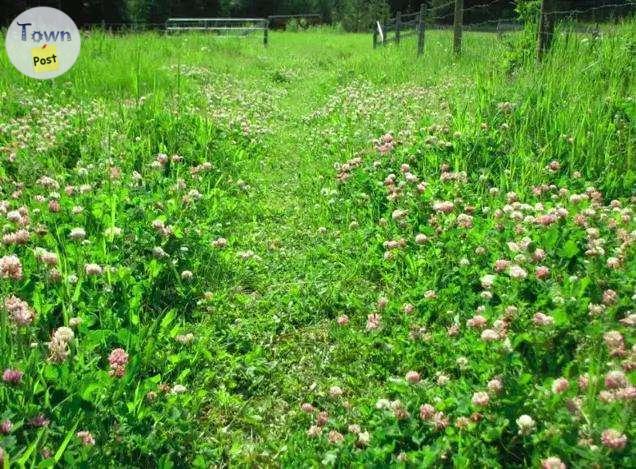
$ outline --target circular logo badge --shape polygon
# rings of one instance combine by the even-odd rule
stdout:
[[[5,42],[6,50],[11,63],[21,72],[30,77],[38,79],[50,79],[60,76],[71,68],[79,55],[81,42],[79,30],[71,18],[60,10],[48,7],[36,7],[25,11],[14,19],[7,30]]]

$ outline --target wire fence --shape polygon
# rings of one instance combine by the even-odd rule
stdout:
[[[523,29],[525,25],[513,11],[510,16],[476,21],[470,21],[470,13],[486,10],[496,4],[501,4],[501,0],[495,0],[463,8],[463,2],[454,0],[431,8],[421,7],[419,12],[405,14],[398,12],[396,16],[385,21],[377,21],[373,29],[373,48],[393,43],[399,44],[401,39],[412,34],[401,32],[408,29],[418,36],[417,48],[418,56],[423,54],[425,31],[433,29],[453,29],[453,48],[456,54],[461,52],[461,31],[492,32],[500,36]],[[566,32],[571,33],[589,34],[596,37],[603,33],[595,12],[609,12],[615,13],[614,19],[629,17],[636,13],[636,0],[619,3],[605,3],[600,5],[596,2],[585,5],[579,2],[576,9],[542,9],[539,18],[538,49],[540,50],[539,59],[549,45],[551,37],[562,32],[554,29],[554,25],[558,22],[567,24]],[[603,14],[602,18],[607,19],[609,15]]]
[[[588,16],[596,12],[604,11],[604,10],[615,13],[615,16],[624,16],[635,13],[636,2],[631,1],[618,3],[601,3],[597,0],[588,0],[587,5],[582,1],[577,2],[576,8],[572,8],[559,10],[553,10],[547,13],[551,15],[564,16],[575,15]],[[442,20],[454,17],[454,10],[455,0],[453,0],[441,5],[437,5],[427,9],[427,17],[432,20]],[[461,9],[465,17],[469,17],[470,13],[480,12],[489,8],[496,4],[500,4],[502,0],[493,0],[489,2],[468,7]],[[441,10],[449,10],[443,14],[437,14]]]
[[[615,13],[614,18],[629,16],[636,13],[636,2],[611,3],[599,4],[596,0],[585,7],[581,9],[581,3],[577,3],[577,8],[558,10],[552,10],[545,13],[549,16],[553,16],[557,19],[578,19],[587,21],[595,19],[593,13],[606,11]],[[455,14],[453,9],[455,2],[454,0],[447,3],[427,9],[426,20],[427,24],[442,24],[446,23],[450,24]],[[491,19],[474,22],[470,20],[470,13],[481,11],[493,6],[495,4],[500,2],[500,0],[494,0],[487,3],[475,5],[466,8],[462,8],[463,15],[466,25],[471,25],[489,23],[496,23],[507,19]],[[517,17],[511,16],[506,20],[517,21]],[[437,13],[441,10],[449,10],[442,14]]]

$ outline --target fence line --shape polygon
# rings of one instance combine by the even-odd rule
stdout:
[[[165,29],[166,34],[190,31],[205,31],[214,32],[218,34],[246,36],[256,31],[262,31],[262,39],[264,47],[268,45],[268,37],[269,23],[268,19],[262,18],[170,18],[166,20]]]
[[[593,6],[583,9],[574,9],[550,11],[546,14],[553,15],[578,15],[611,8],[618,9],[624,9],[636,7],[636,1],[631,2],[608,4]],[[488,7],[500,0],[494,0],[491,2],[461,9],[464,14],[475,10]],[[436,16],[427,15],[426,18],[429,22],[437,20],[442,20],[453,17],[455,13],[454,11],[450,11],[447,13],[442,15]],[[455,4],[455,0],[444,5],[426,10],[429,12],[450,6]]]
[[[454,5],[455,1],[453,0],[445,4],[434,7],[428,8],[428,11],[431,11],[448,7],[449,6]]]
[[[101,28],[110,32],[124,31],[127,32],[163,30],[167,30],[171,27],[167,25],[171,20],[182,19],[193,21],[214,20],[220,22],[226,21],[233,22],[250,21],[252,18],[235,18],[227,17],[225,18],[170,18],[165,22],[108,22],[104,21],[83,23],[80,28],[84,30],[89,30]],[[270,15],[266,18],[258,18],[268,23],[268,28],[273,29],[277,27],[284,27],[288,20],[306,20],[307,25],[311,26],[322,23],[322,15],[318,13],[300,13],[302,14],[282,15]]]
[[[509,31],[519,31],[524,28],[524,24],[518,21],[518,18],[505,18],[481,21],[481,22],[466,24],[463,27],[464,31],[474,32],[497,33],[502,34]],[[596,35],[602,32],[600,25],[576,25],[568,26],[568,30],[577,33]],[[427,24],[427,29],[432,30],[453,30],[453,24]],[[559,31],[549,34],[554,35],[561,35],[566,33],[567,31]]]
[[[599,10],[611,8],[631,9],[636,3],[633,1],[625,3],[617,3],[594,6],[583,9],[555,10],[551,8],[553,4],[547,0],[543,0],[541,6],[539,29],[537,36],[537,56],[540,60],[548,49],[554,35],[554,27],[557,20],[558,16],[571,18],[577,15],[585,14]],[[463,8],[464,0],[455,0],[455,10],[453,13],[453,27],[454,31],[453,38],[453,49],[455,54],[459,54],[461,50],[461,41],[462,31],[465,27],[463,23],[463,19],[464,13],[474,10],[488,7],[497,2],[496,0],[467,8]],[[450,17],[450,14],[438,17],[428,18],[428,21]],[[598,36],[599,32],[598,25],[592,32],[593,36]],[[501,34],[499,26],[502,20],[497,20],[497,32]],[[480,23],[488,23],[488,20]],[[477,25],[473,24],[473,28]]]
[[[573,10],[575,9],[552,11],[546,13],[549,15],[559,15],[588,13],[589,12],[600,10],[607,8],[630,8],[636,6],[636,2],[627,2],[629,3],[617,4],[607,4],[588,8],[584,10]]]
[[[423,5],[419,12],[403,14],[398,11],[395,18],[390,18],[381,23],[377,21],[373,33],[373,48],[386,45],[390,43],[394,43],[398,46],[403,38],[418,35],[418,45],[417,50],[418,56],[423,53],[424,41],[424,16],[425,10]],[[391,37],[389,33],[394,33]],[[406,22],[403,18],[407,18]]]
[[[373,33],[373,48],[392,43],[399,44],[401,39],[418,34],[418,56],[423,52],[425,29],[454,29],[453,50],[458,54],[461,50],[461,30],[474,31],[495,32],[500,36],[506,32],[520,30],[524,27],[517,17],[501,18],[463,24],[463,17],[465,13],[488,8],[500,0],[494,0],[465,8],[463,6],[463,0],[455,0],[428,9],[423,4],[419,12],[404,13],[398,12],[394,18],[390,18],[382,22],[377,20]],[[546,18],[548,25],[555,22],[558,16],[566,20],[572,20],[578,16],[601,10],[613,8],[622,10],[623,13],[632,9],[636,6],[636,0],[625,3],[615,3],[565,10],[555,10],[543,9],[541,18]],[[598,24],[594,27],[580,27],[575,25],[571,31],[581,33],[589,33],[596,37],[601,33]],[[546,45],[551,39],[556,33],[550,28],[543,29],[540,36]],[[454,11],[436,16],[430,13],[450,6],[455,6]],[[439,22],[453,17],[453,23]],[[546,48],[540,45],[538,49],[544,52]]]

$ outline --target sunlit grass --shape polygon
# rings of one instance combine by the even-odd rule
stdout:
[[[415,40],[373,51],[370,36],[321,31],[271,34],[267,49],[258,37],[218,39],[204,34],[112,36],[96,30],[84,39],[79,60],[67,75],[43,83],[23,77],[0,55],[0,145],[4,234],[23,228],[31,233],[27,244],[4,243],[2,256],[17,255],[23,264],[21,280],[2,279],[2,298],[15,294],[36,311],[32,325],[17,330],[2,311],[1,366],[25,372],[20,384],[0,386],[0,419],[14,423],[0,444],[12,462],[131,466],[288,465],[389,465],[409,461],[418,466],[498,467],[537,466],[548,456],[558,456],[569,466],[626,467],[634,450],[612,451],[600,439],[608,427],[633,438],[629,401],[602,402],[598,397],[607,371],[629,367],[633,333],[620,319],[631,318],[633,289],[634,90],[633,75],[634,22],[605,29],[599,39],[561,29],[549,56],[541,65],[534,61],[531,36],[465,33],[462,57],[453,57],[451,32],[427,31],[424,57],[417,58]],[[500,272],[493,287],[480,286],[496,260],[511,257],[508,241],[522,244],[525,235],[533,241],[519,250],[530,259],[538,248],[546,250],[549,279],[535,279],[538,260],[518,259],[529,279],[517,282]],[[492,325],[512,305],[519,309],[505,341],[485,342],[465,324],[478,310]],[[73,325],[75,335],[65,361],[52,363],[48,344],[55,329]],[[430,402],[452,420],[444,432],[419,417],[420,405]],[[511,211],[537,217],[564,208],[569,214],[544,228],[508,216]],[[491,393],[489,408],[479,409],[470,399],[496,377],[503,379],[503,394]],[[603,334],[619,329],[627,355],[611,357]],[[402,195],[392,195],[391,173],[399,183],[410,170],[426,188],[405,182]],[[533,415],[537,433],[521,437],[516,420],[523,414]],[[552,382],[563,375],[570,380],[569,394],[552,394]],[[394,147],[382,156],[373,142],[389,133]],[[583,415],[569,415],[566,400],[584,398]],[[609,289],[619,296],[591,317],[588,305],[602,304]],[[38,246],[58,255],[57,269],[43,263]],[[553,318],[553,327],[538,328],[533,318],[539,310]],[[121,379],[112,376],[121,360],[120,347],[129,355]],[[455,202],[451,214],[434,213],[439,200]],[[457,216],[471,213],[473,228],[458,229]],[[603,247],[586,230],[578,216],[600,231]],[[323,433],[315,427],[320,410],[330,414]],[[458,179],[453,183],[439,181],[443,164]],[[410,386],[404,379],[408,371],[417,371],[422,382]],[[88,242],[68,238],[76,227],[84,228]],[[85,446],[77,431],[90,431],[96,444]],[[86,263],[104,267],[102,275],[87,275]],[[391,409],[376,409],[380,399],[399,400]],[[577,378],[589,374],[590,389],[577,388]],[[462,330],[455,340],[446,333],[454,323]],[[602,205],[593,205],[596,189],[602,192]],[[316,408],[310,415],[300,410],[304,402]],[[42,413],[49,426],[30,422]],[[585,254],[591,243],[604,254]],[[19,221],[7,213],[24,207]],[[372,327],[376,313],[381,315],[379,331]],[[589,437],[596,449],[576,442]],[[398,420],[403,405],[411,418]],[[515,197],[532,208],[513,206]],[[586,193],[581,202],[568,197]]]

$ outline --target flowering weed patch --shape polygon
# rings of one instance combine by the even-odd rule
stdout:
[[[0,459],[17,465],[176,466],[410,465],[420,467],[628,467],[633,459],[634,339],[636,289],[633,144],[632,24],[591,41],[572,36],[558,39],[545,62],[506,67],[504,45],[489,34],[468,34],[471,46],[461,59],[448,59],[446,32],[431,33],[425,61],[414,62],[407,51],[368,48],[368,37],[330,33],[273,33],[268,50],[245,41],[212,42],[206,35],[112,37],[95,31],[83,42],[84,54],[62,82],[33,83],[4,66],[0,75],[0,213],[2,232],[0,259]]]

